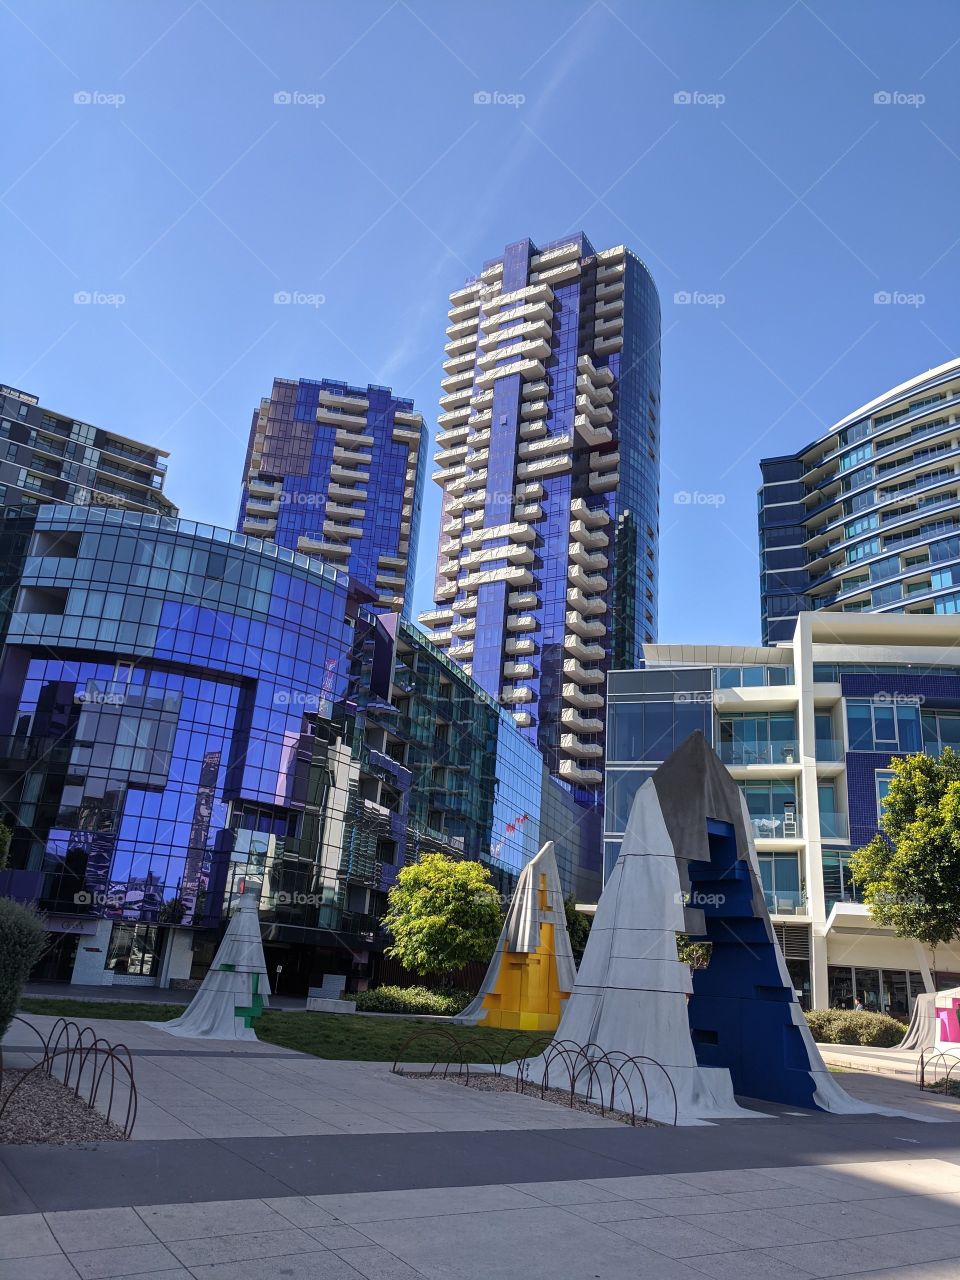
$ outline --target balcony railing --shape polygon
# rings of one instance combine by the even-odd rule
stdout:
[[[784,764],[791,765],[799,762],[799,752],[797,742],[783,742],[760,744],[750,744],[734,742],[720,742],[719,752],[722,763],[733,766],[743,766]]]
[[[846,814],[829,811],[821,811],[819,817],[821,839],[834,839],[845,840],[849,839],[849,822]]]
[[[802,835],[802,815],[798,814],[780,812],[775,814],[758,815],[754,814],[750,816],[754,837],[760,839],[792,839]]]
[[[842,762],[844,758],[844,743],[840,740],[817,739],[815,745],[815,758],[818,763]]]
[[[764,897],[767,908],[771,915],[793,915],[806,914],[806,893],[802,890],[787,890],[775,889],[773,890],[764,890]]]

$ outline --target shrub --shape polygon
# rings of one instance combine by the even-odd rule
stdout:
[[[346,998],[355,999],[357,1011],[365,1012],[452,1016],[462,1011],[473,998],[468,992],[458,991],[439,992],[420,986],[405,988],[394,986],[381,986]]]
[[[19,1005],[23,987],[31,971],[43,952],[47,941],[47,934],[42,921],[35,911],[8,898],[0,898],[0,1039],[5,1034]]]
[[[906,1033],[906,1025],[885,1014],[857,1011],[829,1009],[825,1010],[811,1010],[805,1014],[814,1039],[820,1043],[888,1047],[896,1046]]]

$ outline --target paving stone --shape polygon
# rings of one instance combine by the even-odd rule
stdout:
[[[702,1218],[688,1220],[674,1217],[661,1216],[655,1219],[622,1221],[609,1224],[611,1230],[667,1257],[681,1259],[701,1254],[707,1254],[736,1250],[739,1246],[706,1227]]]
[[[351,1249],[343,1255],[345,1261],[367,1280],[416,1280],[423,1275],[403,1261],[379,1246],[369,1244],[363,1247]]]
[[[162,1241],[174,1241],[286,1228],[289,1224],[283,1217],[258,1200],[239,1200],[235,1201],[213,1201],[194,1204],[166,1204],[138,1207],[137,1212],[145,1225]]]
[[[541,1202],[512,1186],[457,1187],[358,1193],[346,1195],[332,1195],[309,1197],[318,1205],[346,1223],[366,1222],[394,1218],[463,1214],[491,1210],[538,1207]]]
[[[358,1271],[332,1251],[321,1251],[316,1253],[288,1255],[278,1258],[263,1259],[209,1266],[198,1266],[191,1268],[190,1274],[194,1280],[358,1280]]]
[[[64,1254],[59,1253],[55,1254],[31,1257],[28,1262],[24,1259],[14,1259],[0,1260],[0,1280],[77,1280],[77,1272]]]
[[[152,1271],[162,1271],[166,1269],[178,1269],[178,1260],[161,1243],[142,1244],[70,1253],[70,1260],[83,1280],[104,1280],[109,1277],[126,1277]]]
[[[299,1228],[287,1227],[286,1229],[170,1241],[170,1251],[182,1263],[189,1268],[200,1266],[275,1257],[291,1254],[317,1252],[319,1243]]]
[[[65,1252],[69,1253],[132,1245],[156,1244],[156,1238],[131,1207],[51,1212],[45,1215],[47,1223]]]
[[[0,1218],[0,1260],[15,1259],[60,1253],[60,1247],[41,1213],[13,1215]]]
[[[340,1220],[306,1196],[296,1196],[264,1199],[264,1203],[293,1224],[302,1228],[340,1225]]]

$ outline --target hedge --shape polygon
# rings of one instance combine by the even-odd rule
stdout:
[[[19,1005],[23,987],[32,969],[42,954],[47,943],[47,934],[42,920],[34,910],[9,898],[0,898],[0,1039],[5,1034]]]
[[[815,1041],[822,1043],[884,1047],[895,1047],[906,1033],[906,1025],[885,1014],[859,1011],[827,1009],[807,1011],[806,1017]]]
[[[462,1011],[472,999],[471,993],[460,991],[437,992],[425,987],[417,986],[405,988],[387,985],[344,997],[356,1001],[357,1012],[389,1013],[452,1016]]]

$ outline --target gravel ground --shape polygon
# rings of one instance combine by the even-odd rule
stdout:
[[[0,1116],[0,1143],[19,1144],[47,1143],[60,1145],[76,1142],[125,1140],[122,1129],[78,1098],[57,1079],[37,1071],[15,1094]],[[0,1108],[25,1072],[8,1068],[4,1073],[0,1087]]]
[[[491,1073],[471,1072],[469,1076],[451,1071],[446,1077],[447,1081],[483,1091],[512,1093],[516,1091],[516,1078],[514,1074],[498,1075]],[[634,1121],[629,1114],[618,1111],[603,1110],[600,1105],[575,1095],[573,1103],[573,1109],[631,1125]],[[570,1109],[570,1090],[551,1087],[544,1091],[542,1100]],[[416,1072],[402,1072],[398,1073],[410,1078],[443,1080],[442,1073]],[[541,1098],[541,1086],[525,1080],[520,1091],[528,1096]],[[637,1126],[657,1127],[653,1121],[645,1121],[638,1115],[635,1122]]]

